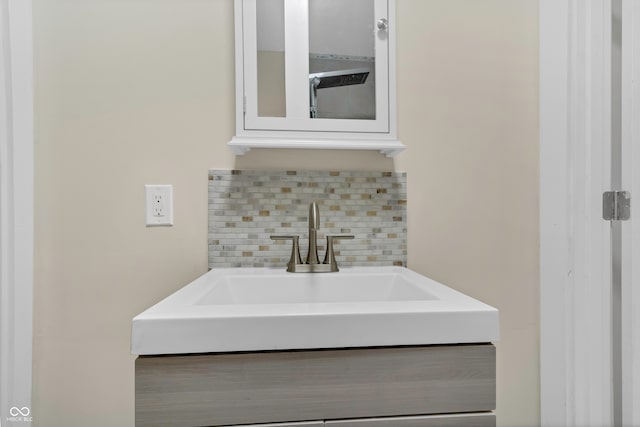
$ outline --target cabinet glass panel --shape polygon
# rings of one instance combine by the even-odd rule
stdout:
[[[286,117],[285,62],[285,47],[284,0],[261,0],[256,3],[256,28],[257,62],[258,116],[263,117]]]
[[[375,18],[375,7],[374,0],[309,0],[309,96],[310,118],[376,120],[375,40],[376,34],[374,30]]]

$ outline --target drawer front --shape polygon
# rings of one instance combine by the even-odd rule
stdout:
[[[445,415],[429,416],[407,417],[396,417],[376,419],[347,420],[329,421],[325,422],[326,427],[496,427],[496,419],[494,413],[486,413],[484,414],[467,414]]]
[[[157,357],[139,357],[136,361],[136,426],[176,426],[250,424],[276,422],[490,411],[495,409],[495,346],[481,345],[437,346],[361,349],[221,354]]]
[[[283,423],[255,424],[240,426],[234,426],[237,427],[318,427],[323,426],[326,424],[320,420],[316,422],[305,422]]]

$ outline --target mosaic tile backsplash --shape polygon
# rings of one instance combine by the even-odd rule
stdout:
[[[209,267],[285,267],[291,255],[291,241],[271,241],[270,235],[300,235],[300,251],[303,261],[306,257],[308,244],[308,219],[309,203],[317,201],[320,212],[320,229],[318,233],[318,253],[321,261],[324,257],[326,235],[353,234],[355,239],[334,242],[338,266],[405,266],[407,258],[407,230],[406,226],[407,198],[407,181],[405,172],[334,171],[214,170],[209,172],[208,201],[209,205],[208,222]]]

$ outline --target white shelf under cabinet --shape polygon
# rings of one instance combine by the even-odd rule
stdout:
[[[398,140],[389,140],[379,141],[351,139],[315,139],[281,138],[245,137],[240,136],[236,136],[227,144],[236,155],[243,155],[253,148],[305,149],[330,149],[353,150],[367,150],[378,151],[388,157],[394,157],[407,147]]]

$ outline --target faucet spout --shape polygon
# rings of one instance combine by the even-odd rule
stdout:
[[[317,233],[320,227],[320,218],[318,206],[316,202],[312,202],[309,207],[309,241],[307,258],[303,264],[301,260],[299,250],[299,236],[295,235],[272,235],[271,240],[292,240],[292,252],[291,257],[287,265],[287,272],[312,273],[316,273],[335,272],[339,271],[335,257],[334,244],[334,240],[345,239],[354,239],[353,235],[327,235],[327,244],[324,262],[321,263],[318,258],[317,247]]]
[[[309,209],[309,229],[312,230],[318,230],[320,227],[320,218],[319,209],[317,204],[315,201],[310,204]]]
[[[321,264],[318,258],[317,247],[317,231],[320,227],[320,218],[319,209],[317,204],[315,201],[310,204],[309,209],[309,239],[308,252],[306,260],[306,264]]]

